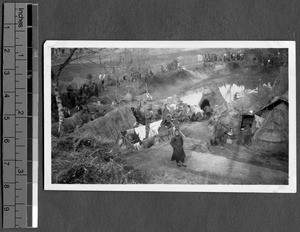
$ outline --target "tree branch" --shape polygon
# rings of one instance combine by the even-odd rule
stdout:
[[[66,65],[74,61],[85,58],[89,58],[89,57],[101,52],[107,48],[102,48],[95,50],[90,49],[86,48],[84,49],[89,52],[88,54],[84,54],[84,55],[73,58],[72,57],[74,53],[72,54],[71,58]],[[55,64],[51,66],[53,67],[51,68],[59,67],[60,69],[61,65],[62,64]],[[76,47],[75,50],[77,49]]]
[[[73,48],[71,51],[69,56],[65,61],[60,67],[60,70],[64,68],[65,66],[69,64],[73,55],[77,49],[78,48]]]
[[[55,76],[59,76],[60,73],[64,67],[68,65],[71,61],[71,59],[77,49],[78,48],[74,48],[72,49],[71,50],[70,55],[68,57],[62,64],[58,66],[58,68],[57,72]]]

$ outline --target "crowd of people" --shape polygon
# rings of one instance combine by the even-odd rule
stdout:
[[[175,160],[180,168],[181,166],[185,167],[186,165],[184,161],[185,159],[185,153],[183,149],[183,138],[182,134],[179,129],[179,125],[184,122],[201,121],[208,119],[213,115],[213,111],[209,104],[203,105],[203,110],[200,110],[200,106],[198,106],[199,110],[195,110],[195,106],[191,106],[183,103],[175,105],[175,108],[170,106],[175,104],[168,105],[167,103],[164,103],[163,107],[156,109],[150,103],[143,112],[142,107],[142,101],[136,108],[132,107],[131,109],[135,117],[137,122],[136,126],[137,128],[140,124],[145,126],[146,140],[149,136],[150,128],[150,124],[157,119],[157,114],[160,118],[161,122],[159,133],[166,133],[166,135],[171,135],[170,143],[173,149],[173,154],[171,160]],[[224,140],[221,134],[221,132],[217,132],[216,141],[223,144]],[[163,138],[163,134],[159,137]]]

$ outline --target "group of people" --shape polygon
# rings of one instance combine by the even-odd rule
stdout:
[[[174,132],[174,135],[171,140],[170,143],[173,149],[173,153],[171,159],[172,161],[176,160],[178,167],[182,167],[180,166],[186,167],[185,158],[186,156],[183,147],[183,138],[178,128],[176,128]],[[162,121],[161,126],[164,126],[169,129],[173,127],[174,126],[176,127],[172,121],[171,115],[166,103],[164,106],[162,110],[161,108],[161,115]],[[148,136],[150,128],[151,116],[152,116],[151,112],[151,108],[150,107],[146,110],[145,114],[146,122],[146,137]]]
[[[68,91],[65,93],[61,94],[61,102],[63,106],[62,110],[64,115],[64,118],[68,118],[70,117],[81,109],[87,104],[88,99],[92,97],[93,96],[98,96],[98,88],[97,84],[93,83],[89,84],[91,85],[85,84],[80,87],[79,92],[75,91],[72,85],[68,85],[66,89]],[[58,109],[56,97],[54,94],[52,94],[51,103],[52,118],[56,121],[58,120]]]
[[[184,166],[182,167],[186,167],[185,158],[186,156],[183,148],[184,142],[183,143],[183,138],[178,128],[176,128],[174,132],[174,138],[173,136],[170,143],[173,149],[173,153],[171,158],[171,162],[172,161],[176,160],[178,167]],[[162,126],[164,126],[168,128],[168,129],[175,125],[172,122],[171,116],[166,104],[165,104],[163,109],[162,112]],[[151,114],[151,108],[148,108],[145,114],[146,122],[146,136],[147,138],[150,130]]]
[[[97,84],[93,82],[90,84],[86,84],[88,83],[83,84],[79,90],[79,94],[80,96],[84,96],[88,98],[93,97],[91,96],[95,96],[98,97],[99,93],[99,88]]]
[[[179,113],[175,114],[175,116],[171,114],[167,104],[164,104],[164,107],[158,110],[162,120],[161,125],[168,129],[175,127],[175,131],[170,143],[173,149],[173,153],[171,159],[176,161],[178,166],[181,167],[181,166],[186,167],[185,158],[186,157],[183,146],[184,144],[183,137],[179,129],[179,123],[176,117],[180,116],[183,112],[183,108],[179,108]],[[214,123],[214,132],[213,130],[214,135],[210,142],[211,142],[211,145],[217,145],[223,148],[226,142],[227,135],[230,130],[221,120],[215,120]],[[141,108],[141,103],[140,106],[136,109],[132,107],[132,110],[135,116],[135,117],[139,119],[138,123],[145,125],[146,134],[146,138],[150,137],[149,136],[150,128],[150,124],[153,120],[153,114],[152,107],[147,107],[144,113],[144,118],[142,115],[140,110]],[[203,117],[210,117],[213,113],[211,107],[206,105],[204,110]],[[192,118],[193,114],[191,107],[187,105],[187,109],[184,113],[190,119]],[[144,121],[140,120],[143,117]]]
[[[211,145],[220,147],[223,149],[226,143],[228,136],[232,136],[232,130],[228,126],[223,123],[221,119],[218,119],[214,121],[213,139],[212,137],[211,141]],[[175,160],[176,161],[178,166],[180,167],[182,166],[186,167],[185,160],[186,155],[185,154],[183,147],[184,142],[181,133],[177,127],[174,134],[174,137],[172,138],[170,143],[173,149],[173,152],[171,160]],[[162,115],[166,115],[168,116],[164,119],[164,123],[167,124],[170,119],[170,115],[165,106],[165,114]],[[210,117],[212,115],[212,111],[210,107],[204,111],[204,116]]]
[[[174,137],[172,138],[170,143],[173,149],[173,153],[171,158],[172,162],[174,160],[176,161],[178,166],[180,167],[182,166],[186,167],[185,160],[186,155],[185,154],[183,147],[184,143],[183,138],[178,128],[175,131]],[[232,133],[231,128],[228,128],[221,120],[217,120],[214,124],[213,137],[210,142],[211,142],[211,145],[221,147],[223,150],[226,143],[227,138],[232,135]]]

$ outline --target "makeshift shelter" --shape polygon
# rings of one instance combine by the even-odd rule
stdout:
[[[288,124],[289,126],[288,117],[288,75],[287,68],[283,67],[280,72],[274,83],[271,91],[268,98],[273,100],[260,109],[256,114],[259,116],[264,118],[262,125],[256,132],[253,137],[252,142],[253,147],[257,148],[257,149],[273,153],[281,153],[288,154],[288,140],[289,142],[288,133]]]
[[[252,127],[254,122],[255,116],[251,114],[245,114],[241,115],[242,117],[241,124],[240,128],[243,129],[253,128]]]
[[[274,97],[272,101],[268,104],[261,108],[256,114],[262,117],[265,117],[261,115],[265,115],[266,110],[267,111],[269,111],[271,110],[277,106],[283,103],[287,105],[288,105],[288,91],[287,91],[280,96],[278,96]]]
[[[241,85],[231,84],[232,85],[227,84],[220,87],[219,86],[219,91],[220,91],[223,97],[226,101],[228,103],[229,103],[235,100],[235,96],[239,95],[243,95],[245,90],[245,86],[243,85],[239,86]]]
[[[210,88],[211,91],[205,91],[203,94],[202,98],[199,103],[199,106],[204,109],[205,106],[203,105],[210,105],[211,109],[212,108],[217,105],[227,104],[220,91],[218,87],[214,88]]]
[[[288,102],[278,100],[263,108],[262,111],[271,110],[267,115],[263,122],[262,126],[257,130],[252,139],[252,146],[256,149],[274,154],[288,154],[288,140],[289,142],[288,133]]]
[[[133,126],[136,122],[136,120],[132,113],[131,109],[128,107],[120,107],[116,109],[106,114],[106,115],[95,120],[85,124],[77,130],[80,133],[86,132],[99,136],[104,139],[115,140],[119,137],[119,132],[129,130],[127,129],[133,128]]]

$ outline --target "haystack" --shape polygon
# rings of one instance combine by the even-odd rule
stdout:
[[[136,122],[136,120],[132,113],[131,109],[128,107],[120,107],[108,113],[104,116],[88,123],[84,125],[80,128],[78,130],[79,133],[87,132],[92,134],[97,135],[104,139],[112,140],[116,140],[118,138],[118,134],[120,131],[124,131],[134,127],[133,126]]]
[[[257,149],[275,154],[279,153],[283,153],[288,154],[288,107],[286,103],[282,103],[277,106],[268,114],[263,123],[261,127],[256,132],[252,140],[253,147]]]

